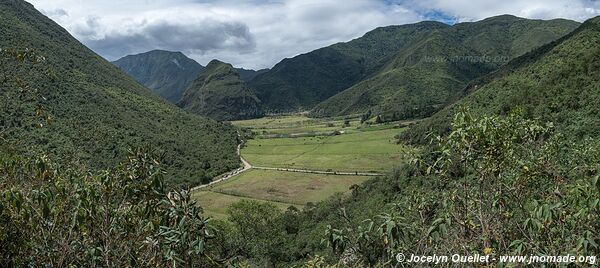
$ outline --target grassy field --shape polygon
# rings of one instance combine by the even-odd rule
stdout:
[[[265,167],[277,167],[326,171],[367,172],[385,173],[402,162],[403,146],[395,143],[394,136],[402,131],[398,123],[382,124],[360,124],[360,119],[333,118],[327,119],[315,119],[298,115],[294,116],[281,116],[231,122],[237,126],[250,129],[256,134],[255,139],[248,140],[241,152],[242,156],[254,166]],[[207,215],[217,218],[225,218],[227,209],[232,204],[241,200],[257,200],[271,203],[284,210],[293,205],[300,208],[310,202],[319,202],[337,193],[348,193],[351,186],[362,183],[372,177],[359,176],[331,175],[252,169],[228,180],[202,189],[193,193],[192,197],[204,208]],[[269,138],[273,136],[291,136],[295,138]],[[309,137],[295,137],[293,136],[311,133]],[[331,135],[335,131],[339,135]]]
[[[251,170],[220,184],[207,188],[206,190],[237,196],[254,198],[291,204],[304,205],[309,202],[317,202],[325,199],[335,193],[348,191],[351,185],[363,183],[369,177],[358,176],[324,175],[266,170]]]
[[[254,166],[295,168],[303,169],[364,172],[368,171],[381,172],[388,171],[402,161],[403,145],[396,145],[394,137],[402,130],[398,129],[387,129],[379,130],[375,130],[332,136],[325,136],[298,138],[259,139],[249,140],[242,150],[242,156]]]
[[[203,189],[192,194],[192,198],[196,200],[200,206],[204,208],[207,215],[217,218],[225,218],[227,209],[232,204],[241,200],[254,200],[268,202],[283,210],[291,206],[301,208],[309,202],[318,202],[326,199],[336,193],[342,193],[349,192],[352,185],[364,182],[369,177],[357,176],[324,175],[266,170],[251,170],[224,182]]]
[[[275,202],[263,200],[253,198],[234,196],[210,191],[206,191],[197,191],[193,192],[191,197],[203,208],[205,215],[215,218],[220,219],[225,219],[227,216],[226,212],[229,206],[237,202],[244,200],[253,200],[263,202],[267,202],[273,204],[282,210],[286,210],[290,206],[295,206],[301,208],[302,206],[290,204],[279,202]]]
[[[325,119],[317,118],[310,118],[300,115],[292,115],[288,116],[282,116],[268,117],[250,120],[234,121],[231,123],[237,126],[251,129],[258,137],[267,137],[275,135],[289,135],[315,133],[319,134],[330,133],[337,131],[353,131],[360,127],[360,119],[355,117],[351,117],[347,119],[343,118],[329,118]],[[348,124],[345,124],[347,120]]]

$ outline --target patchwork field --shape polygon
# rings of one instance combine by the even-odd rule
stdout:
[[[310,171],[320,171],[358,173],[385,173],[401,163],[404,147],[395,143],[394,136],[403,131],[399,124],[361,124],[359,119],[336,118],[332,119],[314,119],[301,116],[282,116],[232,122],[237,126],[252,130],[256,137],[247,141],[240,155],[254,167],[225,181],[211,185],[193,193],[192,197],[204,208],[207,215],[218,218],[225,218],[228,206],[241,200],[258,200],[271,203],[284,210],[291,206],[302,207],[308,203],[322,201],[337,193],[348,193],[353,185],[358,185],[374,177],[350,175],[333,175],[272,170],[264,170],[259,168],[286,168]]]

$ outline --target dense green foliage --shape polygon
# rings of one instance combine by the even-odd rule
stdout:
[[[11,149],[11,145],[1,142],[0,161],[0,267],[125,267],[208,266],[214,263],[207,254],[205,245],[212,236],[209,221],[201,216],[200,210],[185,192],[166,193],[158,157],[150,150],[133,150],[125,162],[112,171],[93,173],[73,165],[58,165],[44,155],[30,158],[20,157],[19,151]]]
[[[173,52],[157,50],[147,52],[135,55],[128,55],[114,62],[112,62],[124,72],[140,83],[156,92],[169,101],[175,103],[180,100],[185,90],[204,68],[194,60],[190,59],[180,52]]]
[[[0,59],[0,266],[59,267],[172,267],[248,266],[252,267],[393,266],[395,253],[426,255],[554,255],[597,256],[600,252],[600,153],[598,107],[600,56],[600,18],[589,20],[568,36],[516,59],[503,69],[473,82],[466,92],[472,93],[459,105],[471,107],[472,111],[449,107],[411,130],[405,137],[424,140],[430,126],[439,133],[428,146],[403,151],[412,160],[389,175],[351,186],[349,194],[339,194],[317,204],[308,203],[301,212],[292,206],[282,213],[274,204],[243,201],[229,207],[226,221],[209,221],[185,191],[168,191],[165,183],[194,183],[239,165],[235,152],[237,134],[234,127],[190,114],[166,102],[78,43],[66,32],[23,1],[4,0],[0,4]],[[411,60],[383,48],[401,46],[422,34],[429,36],[410,55],[427,56],[428,49],[461,55],[503,53],[518,56],[539,42],[554,38],[557,31],[540,37],[529,27],[526,39],[497,45],[517,32],[505,31],[507,25],[519,25],[512,16],[486,20],[494,25],[489,37],[467,33],[456,40],[441,33],[472,24],[452,27],[435,22],[379,29],[367,35],[374,39],[352,40],[359,48],[341,44],[296,58],[313,64],[321,61],[313,55],[327,55],[330,66],[346,67],[343,74],[359,74],[360,80],[379,70],[400,74]],[[193,104],[210,100],[224,106],[229,98],[251,99],[258,106],[258,100],[230,65],[213,61],[196,81],[198,91],[188,93]],[[292,107],[301,107],[318,99],[308,91],[295,95],[331,72],[310,66],[301,88],[288,75],[282,80],[268,72],[255,78],[261,86],[283,83],[291,93],[274,102],[276,108],[288,96]],[[462,77],[459,71],[475,72],[492,67],[483,65],[454,65],[453,61],[420,66],[423,70],[438,69],[429,75],[403,73],[417,85],[437,86],[433,80]],[[329,95],[347,81],[337,76],[323,84]],[[388,115],[370,107],[366,112],[382,123]],[[469,48],[441,44],[458,40],[477,45]],[[378,38],[396,34],[396,30],[407,31],[389,43]],[[150,144],[156,149],[127,149],[129,144]],[[275,71],[299,70],[282,63]],[[336,151],[346,153],[352,148],[336,147]],[[488,42],[467,41],[471,36]]]
[[[240,164],[236,154],[237,134],[233,127],[187,113],[168,103],[121,72],[116,67],[84,47],[63,29],[37,11],[29,4],[23,1],[12,0],[0,2],[0,48],[27,48],[35,52],[40,60],[36,63],[25,58],[30,53],[26,49],[17,50],[16,55],[20,63],[3,54],[0,58],[0,101],[0,132],[5,132],[5,138],[23,145],[32,145],[33,153],[40,150],[65,162],[75,161],[93,168],[108,168],[114,166],[127,155],[127,147],[131,144],[150,144],[165,154],[166,178],[170,184],[198,184],[226,171],[237,168]],[[35,114],[45,117],[43,121],[30,119]]]
[[[554,41],[575,29],[579,23],[565,20],[555,20],[545,21],[524,19],[506,15],[471,23],[463,23],[429,32],[424,36],[407,44],[386,62],[385,66],[366,79],[319,104],[310,113],[314,116],[335,116],[370,112],[374,115],[380,115],[387,121],[426,117],[464,96],[464,88],[469,81],[495,70],[510,60],[544,44]]]
[[[263,114],[260,101],[253,92],[240,77],[239,73],[229,64],[221,62],[217,60],[212,60],[206,67],[203,72],[199,75],[185,92],[177,105],[191,112],[221,121],[225,121],[247,119],[261,117]]]
[[[595,18],[586,22],[574,32],[563,38],[516,59],[497,72],[472,82],[467,90],[474,92],[448,108],[421,122],[411,129],[401,134],[402,138],[414,142],[426,142],[428,133],[442,134],[448,132],[451,116],[462,106],[470,107],[474,112],[503,114],[517,106],[523,107],[528,117],[554,122],[559,130],[573,139],[581,139],[585,137],[600,137],[600,107],[597,101],[600,97],[600,18]]]

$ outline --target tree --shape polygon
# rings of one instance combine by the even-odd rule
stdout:
[[[20,126],[27,122],[36,121],[38,128],[45,128],[45,123],[51,121],[43,106],[44,99],[35,88],[27,82],[28,75],[36,76],[41,73],[52,78],[52,71],[42,71],[44,59],[31,50],[4,49],[0,51],[1,71],[0,81],[7,90],[2,93],[15,95],[27,100],[24,105],[35,107],[32,113],[22,113],[10,124],[3,124],[0,134],[0,267],[39,266],[61,267],[80,266],[91,267],[100,266],[113,267],[136,266],[147,267],[210,266],[215,264],[205,252],[205,242],[213,236],[209,232],[209,221],[201,216],[201,210],[185,191],[168,193],[164,185],[161,163],[162,156],[149,147],[132,148],[126,160],[111,170],[91,171],[77,163],[66,162],[59,165],[43,153],[23,145],[16,139],[5,138],[10,132],[12,126]],[[14,74],[14,69],[20,69],[19,75]],[[12,110],[6,112],[11,117]]]
[[[287,257],[285,252],[284,243],[286,231],[282,219],[282,212],[272,204],[264,202],[250,201],[243,200],[230,206],[228,210],[228,220],[233,223],[237,233],[240,235],[242,241],[239,248],[242,255],[252,259],[258,264],[265,265],[272,265],[277,260],[281,260]]]

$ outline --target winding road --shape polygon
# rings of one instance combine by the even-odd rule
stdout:
[[[243,143],[239,143],[237,147],[237,153],[244,166],[235,170],[224,174],[216,178],[219,178],[217,179],[212,181],[212,182],[194,187],[191,190],[192,192],[203,188],[208,187],[221,182],[229,179],[240,174],[253,168],[252,165],[241,156],[241,147]]]

